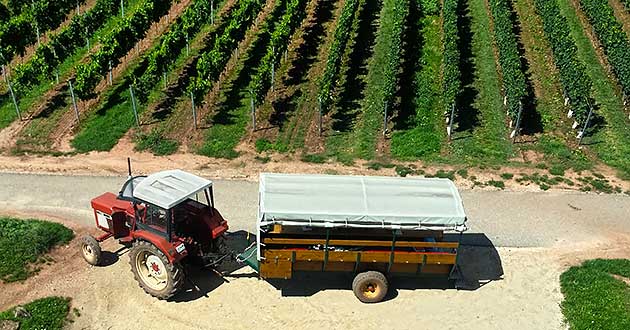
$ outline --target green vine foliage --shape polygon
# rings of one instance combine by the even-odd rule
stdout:
[[[285,13],[275,27],[270,38],[270,42],[258,68],[249,85],[249,88],[252,92],[256,104],[261,104],[265,97],[266,92],[271,86],[272,70],[274,65],[278,64],[284,51],[286,50],[291,36],[302,20],[305,15],[305,10],[306,0],[289,0]]]
[[[77,66],[76,73],[76,85],[75,90],[80,99],[90,99],[93,95],[93,90],[109,69],[109,64],[115,66],[120,63],[119,58],[123,57],[139,41],[145,36],[152,23],[158,21],[161,17],[167,13],[170,7],[171,0],[152,0],[141,4],[139,9],[131,17],[127,17],[121,21],[114,29],[101,40],[101,47],[97,52],[90,56],[90,60],[86,63]]]
[[[359,0],[347,0],[343,8],[336,27],[334,36],[334,40],[328,53],[328,57],[325,70],[320,83],[319,99],[321,100],[322,111],[327,112],[329,104],[332,102],[332,92],[336,85],[341,64],[341,60],[350,36],[350,32],[359,3]]]
[[[119,5],[119,0],[98,0],[93,8],[81,15],[74,16],[69,25],[56,34],[53,34],[48,42],[39,46],[31,59],[25,63],[16,66],[13,79],[14,89],[18,94],[27,92],[29,88],[41,82],[45,79],[49,79],[53,77],[55,69],[78,49],[86,44],[86,39],[97,30],[103,26],[108,18],[116,13]]]
[[[449,111],[451,107],[456,104],[456,100],[460,92],[461,88],[460,57],[460,53],[458,45],[459,41],[458,20],[457,10],[458,6],[458,0],[444,0],[443,15],[444,50],[443,54],[444,58],[444,84],[443,88],[444,92],[444,104]]]
[[[9,20],[0,25],[0,65],[4,65],[10,62],[13,57],[17,55],[23,55],[27,47],[37,41],[37,27],[39,30],[40,34],[50,29],[57,27],[65,18],[68,12],[77,6],[77,0],[56,0],[54,1],[42,0],[32,2],[30,5],[25,5],[23,1],[19,6],[17,2],[8,4],[13,12]],[[86,2],[81,0],[80,3]]]
[[[513,23],[510,16],[511,10],[507,0],[489,0],[490,6],[494,21],[494,32],[499,52],[499,62],[503,76],[503,82],[507,100],[508,112],[512,120],[516,120],[517,115],[520,107],[519,103],[523,101],[526,95],[526,85],[525,76],[522,70],[521,62],[516,37],[513,30]]]
[[[202,54],[197,63],[196,72],[189,89],[199,100],[211,88],[213,83],[224,69],[230,57],[231,53],[245,34],[248,28],[252,23],[263,4],[263,0],[246,0],[239,2],[239,6],[230,17],[229,22],[221,34],[214,39],[214,45],[211,50]]]
[[[552,48],[554,58],[554,62],[560,74],[560,78],[566,97],[569,99],[576,121],[583,124],[585,122],[589,109],[588,102],[591,92],[592,82],[586,73],[586,69],[584,65],[577,57],[577,47],[573,38],[571,37],[566,18],[562,15],[556,1],[540,0],[535,0],[536,11],[542,19],[544,34]]]
[[[138,74],[136,95],[141,102],[146,102],[149,94],[161,77],[162,73],[167,72],[186,46],[187,38],[189,39],[196,35],[207,22],[208,18],[211,14],[211,5],[214,3],[210,0],[196,0],[177,20],[171,28],[162,38],[158,47],[148,54],[146,69],[142,72]],[[215,6],[219,1],[214,1]]]
[[[630,96],[630,42],[621,25],[614,16],[614,12],[608,1],[598,0],[580,0],[581,6],[593,27],[597,36],[603,47],[607,57],[612,67],[613,71],[622,87],[623,91],[626,96]]]

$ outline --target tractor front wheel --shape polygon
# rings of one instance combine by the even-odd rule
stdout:
[[[182,266],[178,263],[170,263],[164,254],[159,249],[149,242],[139,241],[134,244],[130,252],[130,264],[134,277],[144,291],[149,294],[159,299],[166,299],[170,298],[180,290],[184,281],[184,272]]]
[[[81,244],[81,249],[82,255],[86,262],[91,265],[95,266],[100,263],[102,254],[101,250],[100,245],[96,239],[91,236],[87,235],[82,237]]]

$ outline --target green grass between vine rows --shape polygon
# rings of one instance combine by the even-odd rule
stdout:
[[[505,162],[513,153],[513,147],[508,138],[509,133],[507,128],[506,111],[504,106],[502,93],[494,55],[493,41],[490,26],[490,20],[484,1],[474,0],[467,0],[470,11],[472,40],[472,52],[475,74],[474,82],[467,88],[472,88],[476,94],[474,101],[464,99],[464,103],[473,101],[472,108],[477,110],[479,122],[470,134],[463,132],[455,132],[451,146],[452,158],[462,161],[475,161],[481,160],[487,163]],[[464,112],[469,109],[457,109]]]
[[[23,280],[38,271],[37,263],[42,263],[50,261],[41,256],[55,246],[67,243],[75,236],[71,230],[60,224],[32,219],[24,220],[6,217],[0,217],[0,281],[5,282],[11,282]]]
[[[408,130],[397,131],[392,135],[391,144],[391,152],[393,157],[400,159],[409,159],[428,158],[440,151],[444,137],[441,113],[442,109],[441,95],[442,91],[441,82],[442,48],[440,20],[439,16],[431,15],[420,19],[421,33],[423,42],[420,61],[422,65],[415,78],[415,86],[417,93],[413,103],[416,109],[414,120],[414,127]]]
[[[630,178],[630,133],[630,122],[623,110],[624,106],[620,96],[616,92],[615,83],[609,79],[606,71],[599,61],[596,53],[590,40],[586,34],[574,8],[568,0],[557,0],[562,13],[567,19],[571,32],[578,48],[578,56],[584,63],[588,74],[593,82],[595,105],[597,112],[606,123],[598,127],[594,135],[584,139],[585,144],[589,145],[598,155],[603,162],[618,169],[620,177],[627,179]]]
[[[580,266],[572,267],[560,276],[561,287],[564,298],[561,307],[566,321],[572,330],[599,330],[625,330],[630,329],[630,286],[612,275],[630,278],[630,260],[618,259],[609,260],[598,259],[586,261]]]
[[[47,298],[38,299],[23,306],[31,316],[26,318],[18,317],[19,318],[14,317],[14,308],[8,310],[0,313],[0,320],[8,320],[20,323],[19,330],[39,330],[43,329],[50,330],[59,330],[63,329],[67,317],[70,309],[70,301],[68,298],[58,297],[45,297]]]

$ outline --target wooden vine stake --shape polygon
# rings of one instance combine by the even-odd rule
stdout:
[[[211,14],[210,16],[211,20],[211,25],[214,25],[214,2],[215,1],[211,0],[211,8],[210,6]]]
[[[133,88],[130,84],[129,88],[132,104],[132,109],[134,113],[135,121],[137,126],[140,126],[139,119],[137,111],[136,103],[134,94],[133,89]]]
[[[68,82],[71,95],[75,114],[77,123],[79,123],[79,113],[75,96],[73,88],[72,82],[70,79]]]
[[[2,73],[3,79],[5,83],[8,83],[6,68],[6,66],[4,65],[2,65]]]
[[[190,95],[192,108],[193,120],[193,126],[196,131],[197,127],[197,116],[193,92],[191,90]]]

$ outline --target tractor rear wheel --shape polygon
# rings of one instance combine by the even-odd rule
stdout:
[[[99,264],[101,260],[102,254],[99,242],[92,236],[87,235],[82,237],[81,242],[81,249],[82,255],[86,262],[91,265],[95,266]]]
[[[141,241],[134,243],[130,253],[130,264],[134,277],[144,291],[149,294],[159,299],[166,299],[170,298],[180,290],[184,281],[184,272],[182,266],[178,263],[170,263],[164,254],[159,249],[149,242]]]
[[[352,288],[355,295],[361,302],[368,303],[374,303],[382,301],[388,290],[388,282],[385,276],[381,272],[375,271],[368,271],[357,274],[352,283]]]

